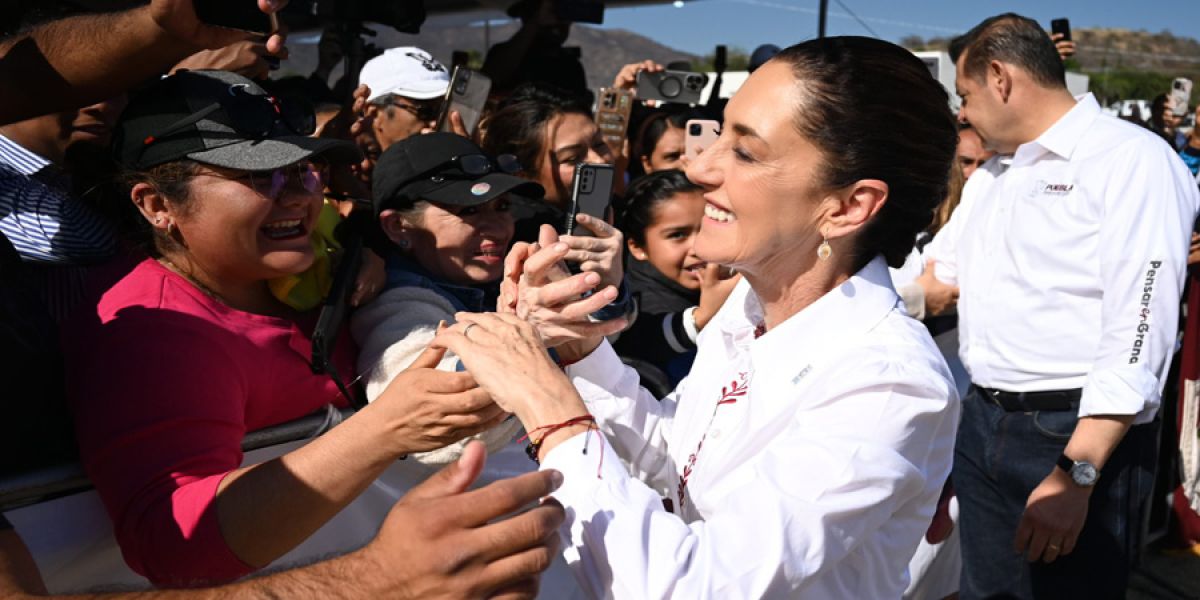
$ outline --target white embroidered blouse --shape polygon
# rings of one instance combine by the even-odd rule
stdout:
[[[579,433],[549,452],[542,465],[563,472],[565,483],[554,495],[569,511],[563,528],[565,555],[584,588],[597,598],[898,598],[907,584],[907,564],[928,525],[951,463],[960,407],[948,369],[922,324],[904,315],[883,260],[878,257],[848,281],[759,338],[754,334],[763,317],[760,303],[746,282],[742,282],[700,337],[698,354],[690,375],[661,403],[639,387],[636,372],[622,365],[607,343],[567,371],[606,436]],[[676,515],[663,509],[663,497],[673,500]]]

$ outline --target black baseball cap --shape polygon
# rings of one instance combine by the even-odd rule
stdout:
[[[392,145],[382,153],[374,167],[372,189],[376,214],[388,208],[408,208],[421,199],[444,205],[473,206],[481,205],[508,192],[534,199],[540,199],[545,193],[541,185],[504,172],[504,166],[512,170],[513,165],[501,165],[501,160],[485,155],[482,149],[466,138],[452,133],[438,132],[408,137]]]
[[[118,121],[113,140],[113,149],[117,162],[129,169],[140,170],[177,160],[190,159],[208,165],[251,171],[270,170],[290,165],[305,159],[318,157],[336,164],[359,161],[362,155],[354,144],[349,141],[308,137],[316,123],[311,106],[297,100],[275,99],[252,80],[231,72],[215,70],[180,71],[155,82],[133,97]]]

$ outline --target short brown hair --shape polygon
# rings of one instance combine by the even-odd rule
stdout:
[[[963,72],[977,80],[983,78],[988,64],[994,60],[1014,65],[1027,72],[1037,83],[1050,88],[1065,88],[1065,68],[1052,40],[1035,20],[1013,13],[1005,13],[987,19],[950,43],[950,54],[956,64],[965,53]]]

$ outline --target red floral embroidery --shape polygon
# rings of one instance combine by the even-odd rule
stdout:
[[[721,394],[714,408],[713,415],[694,452],[690,454],[687,462],[684,466],[679,481],[677,493],[680,509],[683,505],[688,481],[696,466],[699,454],[707,437],[708,432],[716,415],[717,409],[723,405],[736,403],[740,398],[744,398],[748,393],[749,381],[746,372],[739,372],[737,379],[721,389]]]

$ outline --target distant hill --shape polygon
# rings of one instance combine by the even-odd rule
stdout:
[[[1189,77],[1200,87],[1200,41],[1194,38],[1174,35],[1169,32],[1154,33],[1115,28],[1078,28],[1072,32],[1078,47],[1077,55],[1068,62],[1068,69],[1087,73],[1091,78],[1092,90],[1103,99],[1149,98],[1167,91],[1171,79],[1178,77]],[[951,38],[925,38],[910,36],[901,40],[901,44],[913,50],[945,50]],[[1193,105],[1200,99],[1200,88],[1193,93]]]
[[[566,45],[579,47],[590,87],[595,88],[610,85],[614,76],[623,65],[649,59],[665,64],[674,61],[698,61],[699,57],[667,47],[643,36],[625,30],[613,29],[603,30],[576,24],[573,28]],[[429,51],[436,58],[448,64],[454,50],[469,51],[475,59],[482,61],[489,43],[494,44],[508,39],[517,31],[517,25],[510,23],[491,27],[489,32],[482,26],[466,26],[435,28],[426,27],[419,35],[402,34],[388,27],[370,25],[379,35],[369,39],[369,43],[381,48],[414,45]],[[316,44],[300,44],[290,43],[290,58],[282,66],[282,72],[307,75],[315,69],[317,58]]]

